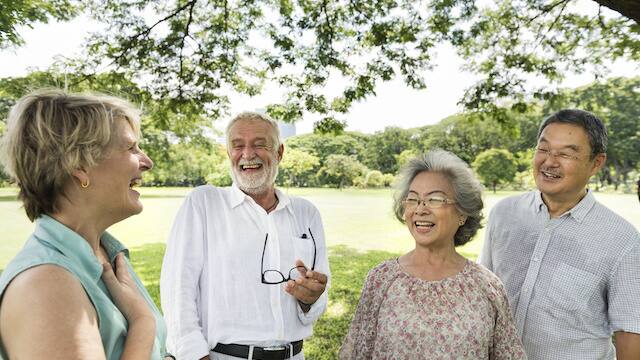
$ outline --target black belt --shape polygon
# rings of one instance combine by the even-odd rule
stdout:
[[[291,356],[291,351],[290,347],[293,347],[293,356],[294,356],[301,352],[303,345],[303,340],[299,340],[286,345],[267,347],[260,347],[254,346],[253,351],[253,359],[258,360],[280,360],[289,359]],[[248,359],[250,346],[237,344],[224,344],[218,343],[212,351],[223,354]]]

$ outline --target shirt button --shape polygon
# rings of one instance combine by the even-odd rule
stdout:
[[[534,257],[533,260],[534,262],[538,262],[539,260],[539,258],[538,257]]]
[[[523,293],[527,293],[527,288],[523,288],[522,291]]]

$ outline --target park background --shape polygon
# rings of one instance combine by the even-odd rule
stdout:
[[[318,207],[323,217],[333,278],[328,311],[315,326],[315,336],[304,346],[307,359],[334,359],[354,311],[366,272],[382,260],[398,256],[414,247],[406,228],[394,219],[391,209],[392,185],[399,169],[410,157],[438,147],[454,152],[469,164],[485,186],[485,215],[500,198],[532,189],[531,164],[539,121],[558,109],[570,107],[592,111],[604,120],[609,130],[608,163],[589,185],[597,199],[640,229],[640,205],[635,194],[640,172],[640,78],[636,77],[640,56],[640,7],[620,1],[577,0],[339,1],[215,2],[191,0],[139,1],[0,0],[0,134],[6,130],[6,117],[11,106],[28,91],[48,86],[74,91],[98,91],[124,97],[143,109],[141,147],[155,160],[154,170],[145,174],[142,195],[145,211],[109,229],[131,249],[132,263],[157,303],[159,274],[166,238],[176,211],[191,188],[205,184],[228,186],[231,182],[221,130],[231,115],[243,110],[264,110],[283,123],[297,125],[301,132],[287,139],[277,185],[287,193],[307,198]],[[19,250],[33,228],[16,199],[17,190],[0,169],[0,271]],[[473,241],[458,249],[464,255],[475,260],[482,245],[482,229]]]

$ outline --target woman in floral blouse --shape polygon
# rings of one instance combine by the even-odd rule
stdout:
[[[457,253],[455,247],[467,243],[481,226],[483,203],[481,197],[482,188],[466,163],[451,153],[439,150],[430,152],[411,161],[403,168],[394,202],[394,211],[397,218],[407,226],[415,241],[415,249],[396,259],[388,260],[369,271],[351,327],[340,351],[340,359],[527,359],[513,322],[505,290],[499,279],[484,267],[469,260]]]

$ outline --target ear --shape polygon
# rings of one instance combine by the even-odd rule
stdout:
[[[466,223],[468,217],[465,215],[460,215],[459,218],[459,225],[462,226]]]
[[[593,165],[591,171],[591,176],[595,175],[604,165],[606,161],[606,154],[604,153],[599,153],[601,154],[597,154],[593,161]]]
[[[278,148],[277,153],[278,162],[280,162],[282,160],[284,151],[284,144],[280,144]]]
[[[83,169],[76,169],[71,173],[72,177],[76,179],[78,183],[78,185],[83,184],[87,184],[89,181],[89,176],[87,172]]]

